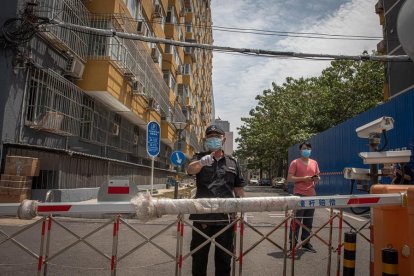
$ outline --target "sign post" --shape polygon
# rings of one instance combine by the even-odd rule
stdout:
[[[160,126],[157,122],[153,121],[152,121],[147,124],[147,140],[146,149],[149,156],[151,156],[151,194],[153,193],[154,171],[154,160],[157,155],[159,155],[160,151]]]
[[[172,152],[170,159],[171,163],[175,166],[177,167],[177,177],[178,175],[178,167],[180,167],[185,163],[186,159],[186,157],[182,151],[179,150],[177,151]],[[178,178],[177,180],[174,189],[174,198],[177,199],[178,197]]]

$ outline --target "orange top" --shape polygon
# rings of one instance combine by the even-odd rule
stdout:
[[[311,159],[308,160],[308,164],[306,164],[299,158],[292,161],[289,168],[288,173],[298,177],[303,177],[308,176],[319,175],[320,171],[318,165],[318,164],[315,160]],[[294,188],[293,193],[306,196],[316,196],[315,187],[315,181],[300,181],[295,183],[294,184]]]

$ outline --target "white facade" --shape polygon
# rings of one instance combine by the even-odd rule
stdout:
[[[226,141],[225,142],[224,147],[223,151],[224,149],[225,154],[232,155],[233,155],[233,132],[225,132]]]

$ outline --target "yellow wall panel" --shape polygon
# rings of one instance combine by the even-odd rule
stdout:
[[[146,120],[151,121],[155,121],[159,123],[160,125],[161,120],[161,116],[156,111],[152,110],[148,112],[148,117],[147,117],[148,119]]]
[[[109,67],[109,62],[105,61],[88,61],[86,65],[84,70],[83,79],[78,81],[77,83],[79,87],[85,90],[92,91],[106,91],[108,85]]]
[[[89,1],[84,1],[84,4],[88,10],[92,13],[114,13],[116,4],[116,2],[119,2],[120,0],[117,1],[113,0],[87,0]]]
[[[171,142],[174,142],[174,137],[175,135],[173,127],[166,121],[162,121],[161,126],[161,138],[166,139],[167,139]]]

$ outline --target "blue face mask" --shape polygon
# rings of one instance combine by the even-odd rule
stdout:
[[[304,149],[306,150],[301,150],[301,153],[302,157],[308,158],[308,156],[309,158],[311,154],[311,150],[309,149]]]
[[[210,137],[212,138],[207,138],[205,142],[205,146],[208,150],[213,151],[218,150],[222,148],[222,139],[217,137]]]

